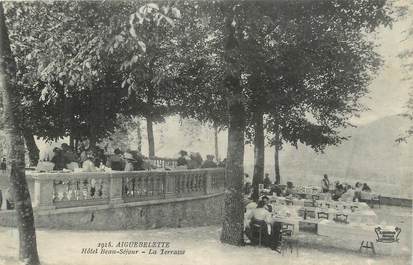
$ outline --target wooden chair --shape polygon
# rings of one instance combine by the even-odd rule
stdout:
[[[389,230],[383,229],[380,227],[375,227],[375,232],[377,236],[376,242],[381,243],[399,243],[399,237],[401,230],[401,229],[397,227],[393,230]],[[374,255],[375,253],[376,255],[375,248],[373,242],[369,241],[362,241],[359,251],[361,252],[362,248],[371,249]]]
[[[325,212],[318,212],[317,215],[318,219],[324,219],[328,220],[329,218],[329,213]]]
[[[348,221],[348,215],[344,214],[336,214],[335,218],[333,219],[335,222],[342,223],[346,223],[347,225]]]
[[[283,223],[282,226],[282,230],[289,230],[294,231],[294,224]]]
[[[298,240],[293,238],[293,230],[289,228],[286,228],[289,226],[284,226],[284,224],[281,230],[281,238],[280,247],[280,251],[284,256],[285,251],[289,249],[290,249],[291,255],[293,252],[294,244],[296,249],[297,255],[298,257]]]
[[[286,199],[285,202],[287,206],[291,205],[292,207],[294,204],[292,200],[290,200]]]
[[[258,224],[252,224],[252,236],[253,238],[252,243],[255,244],[256,242],[256,235],[258,232],[258,245],[261,246],[262,246],[263,231],[262,226],[263,225]]]
[[[314,201],[310,201],[306,200],[305,202],[304,200],[304,207],[314,207]]]
[[[380,227],[376,227],[375,230],[377,237],[376,242],[385,243],[399,243],[399,237],[401,230],[399,227],[395,227],[395,229],[393,230],[387,230],[383,229]]]
[[[309,218],[314,219],[316,218],[316,211],[314,210],[309,210],[305,209],[304,214],[304,218],[305,220]]]
[[[312,200],[315,201],[320,199],[320,196],[318,195],[312,195]]]

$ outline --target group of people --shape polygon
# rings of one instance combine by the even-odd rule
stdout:
[[[337,200],[341,198],[343,200],[361,201],[361,192],[370,192],[372,191],[370,187],[369,187],[367,183],[363,183],[357,182],[354,187],[350,185],[345,183],[341,184],[340,182],[336,182],[335,186],[335,190],[332,192],[332,196],[333,200]]]
[[[180,156],[177,160],[177,166],[180,167],[185,167],[188,169],[205,168],[209,168],[224,167],[225,165],[225,158],[223,162],[218,163],[214,162],[214,156],[212,155],[207,155],[206,158],[205,162],[199,152],[191,153],[188,157],[188,152],[184,150],[179,151]]]
[[[275,251],[279,245],[281,238],[280,229],[281,231],[281,223],[273,221],[272,216],[273,209],[271,204],[269,202],[269,198],[266,196],[264,196],[256,203],[252,201],[247,204],[245,213],[244,218],[244,222],[245,234],[250,242],[257,245],[259,238],[256,233],[261,232],[261,243],[265,246],[269,247]]]
[[[111,168],[112,170],[123,171],[129,171],[144,170],[144,163],[143,156],[137,151],[133,151],[129,150],[123,153],[119,148],[115,149],[113,154],[107,155],[103,149],[97,146],[92,148],[89,140],[86,138],[82,141],[77,153],[67,144],[63,143],[60,148],[56,146],[53,150],[53,158],[49,161],[55,164],[53,170],[73,169],[77,167],[82,167],[84,171],[94,171],[98,168]]]

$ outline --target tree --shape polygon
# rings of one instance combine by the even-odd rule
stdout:
[[[123,62],[120,68],[123,70],[124,80],[121,87],[127,87],[129,91],[129,96],[128,100],[130,105],[128,112],[132,112],[136,115],[142,115],[147,121],[147,129],[149,152],[149,157],[155,157],[155,143],[153,129],[154,122],[162,122],[165,116],[172,113],[171,107],[167,103],[171,92],[170,88],[174,85],[172,81],[174,76],[171,66],[175,54],[176,40],[177,36],[174,32],[175,21],[181,18],[180,12],[176,7],[166,4],[160,5],[153,3],[148,3],[140,7],[136,12],[131,14],[129,18],[129,31],[122,30],[115,38],[114,47],[122,51],[122,58]]]
[[[321,151],[328,145],[338,144],[346,138],[339,135],[340,130],[349,125],[349,118],[363,110],[363,106],[359,103],[359,99],[368,93],[367,86],[380,64],[379,56],[373,51],[374,43],[366,38],[366,34],[372,31],[380,24],[387,25],[391,22],[389,7],[385,6],[385,2],[358,4],[344,2],[300,1],[290,4],[281,1],[261,6],[266,8],[262,10],[260,19],[248,23],[249,32],[245,34],[247,38],[244,53],[249,84],[249,110],[252,114],[252,133],[256,140],[264,133],[261,124],[262,111],[268,115],[264,124],[270,136],[270,144],[275,146],[276,178],[279,178],[278,153],[281,149],[283,140],[296,146],[298,142],[309,145],[317,151]],[[260,141],[255,141],[255,150],[263,150],[264,144]],[[259,183],[261,174],[253,176],[258,179],[252,183]]]
[[[399,54],[399,56],[403,61],[403,66],[405,70],[404,81],[410,83],[409,90],[410,88],[409,97],[406,103],[406,111],[401,115],[411,121],[409,122],[413,123],[413,83],[412,84],[413,76],[413,48],[408,48]],[[410,18],[410,27],[405,33],[406,37],[404,41],[408,43],[413,43],[413,18],[412,20],[413,12],[413,7],[410,3],[410,6],[403,6],[400,11],[399,9],[400,15],[403,19]],[[413,135],[413,124],[410,125],[410,126],[404,134],[395,141],[399,142],[406,141]]]
[[[4,128],[8,144],[7,149],[7,160],[11,169],[10,175],[10,179],[13,197],[14,197],[17,220],[17,225],[19,233],[19,259],[27,264],[34,265],[40,264],[37,249],[36,237],[33,212],[30,196],[25,175],[24,142],[22,134],[22,130],[19,126],[21,119],[19,105],[20,101],[15,89],[16,81],[16,65],[11,51],[3,4],[0,4],[0,85],[2,93],[4,116]]]
[[[11,34],[12,50],[17,62],[17,87],[21,96],[25,122],[25,136],[35,135],[52,141],[65,136],[69,136],[72,144],[84,136],[90,137],[92,145],[112,132],[118,126],[116,115],[124,109],[124,98],[127,94],[127,89],[121,89],[122,77],[120,70],[120,64],[115,54],[107,46],[113,42],[114,36],[126,25],[131,11],[129,3],[66,2],[42,3],[12,3],[6,15]]]
[[[224,76],[223,83],[227,93],[228,111],[229,116],[228,131],[228,144],[226,168],[226,189],[223,225],[221,235],[221,242],[236,245],[243,245],[243,197],[242,193],[243,181],[244,145],[245,113],[244,105],[242,101],[241,71],[239,60],[239,46],[240,22],[236,14],[236,4],[230,1],[220,3],[220,7],[224,17],[224,23],[223,34],[224,40],[223,44]]]

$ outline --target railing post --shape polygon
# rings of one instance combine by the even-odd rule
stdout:
[[[212,174],[207,170],[206,170],[203,175],[204,175],[205,185],[205,194],[211,194],[213,193],[212,180]]]
[[[45,210],[54,209],[56,208],[53,203],[54,191],[53,179],[43,179],[39,176],[35,176],[34,179],[35,183],[34,184],[34,207],[36,207],[41,210]]]
[[[123,187],[123,175],[119,175],[111,173],[109,179],[109,204],[113,205],[115,204],[119,204],[124,202],[122,195]]]

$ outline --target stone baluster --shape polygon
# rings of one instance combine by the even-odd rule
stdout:
[[[125,184],[122,177],[118,175],[110,173],[109,178],[109,204],[113,205],[116,204],[120,204],[124,202],[122,194],[123,188],[123,184]],[[126,177],[124,177],[125,179],[126,181]]]
[[[55,196],[54,195],[55,191],[53,183],[53,179],[42,179],[41,177],[37,176],[33,178],[35,179],[34,187],[34,193],[35,197],[33,206],[38,208],[39,209],[43,210],[54,209],[56,208],[53,201]]]

